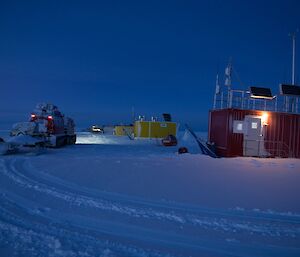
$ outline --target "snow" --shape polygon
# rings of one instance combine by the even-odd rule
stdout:
[[[20,145],[24,144],[33,145],[43,140],[40,140],[31,136],[27,135],[19,135],[17,136],[11,137],[7,140],[5,141],[11,144]]]
[[[18,122],[20,123],[16,123],[13,125],[12,132],[13,135],[18,135],[19,133],[24,134],[26,132],[30,133],[28,134],[33,134],[33,133],[36,128],[36,124],[32,122]]]
[[[226,158],[215,159],[199,154],[197,146],[187,134],[183,134],[179,141],[179,146],[187,146],[191,153],[181,155],[177,154],[178,147],[162,147],[159,140],[131,140],[127,137],[119,137],[111,135],[92,134],[84,132],[79,134],[76,145],[59,149],[49,149],[37,155],[23,153],[16,155],[0,156],[0,250],[1,256],[172,256],[300,256],[300,199],[300,159]]]

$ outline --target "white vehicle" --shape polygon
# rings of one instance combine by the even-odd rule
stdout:
[[[103,128],[99,127],[101,126],[93,125],[90,129],[91,132],[96,133],[104,133],[104,132]]]
[[[19,146],[37,146],[56,147],[60,147],[66,145],[71,145],[76,143],[75,125],[72,119],[64,116],[58,109],[55,105],[46,103],[42,103],[37,105],[33,113],[31,113],[30,120],[27,122],[23,122],[14,124],[12,129],[10,133],[11,138],[5,142],[8,152],[15,149]]]

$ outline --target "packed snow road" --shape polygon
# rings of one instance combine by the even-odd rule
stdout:
[[[28,153],[0,157],[0,256],[300,256],[300,223],[299,192],[300,162],[296,160],[258,159],[244,158],[215,160],[199,155],[176,155],[176,148],[165,148],[158,145],[156,141],[131,141],[126,138],[117,138],[110,136],[93,136],[82,134],[78,142],[98,144],[81,144],[62,149],[49,149],[39,155]]]

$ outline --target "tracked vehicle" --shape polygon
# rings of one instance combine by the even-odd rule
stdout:
[[[9,153],[14,151],[21,147],[34,147],[38,146],[51,147],[61,147],[67,145],[71,145],[76,143],[75,125],[73,119],[66,117],[59,111],[58,107],[52,104],[46,103],[37,104],[35,110],[31,114],[30,118],[28,122],[22,122],[14,124],[12,129],[10,133],[10,138],[5,142],[1,142],[4,153]]]

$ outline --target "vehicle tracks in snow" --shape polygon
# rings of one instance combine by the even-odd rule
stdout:
[[[13,242],[13,248],[17,249],[16,254],[19,256],[100,256],[151,256],[155,257],[166,256],[156,252],[148,252],[140,248],[135,247],[128,244],[125,245],[120,243],[101,238],[85,228],[76,227],[72,226],[68,223],[62,222],[56,219],[48,219],[47,217],[38,215],[11,202],[2,195],[1,197],[0,218],[0,242],[9,243]]]
[[[229,256],[235,252],[232,256],[246,256],[250,253],[260,256],[256,251],[268,254],[288,253],[292,256],[297,256],[300,252],[298,247],[300,238],[300,218],[296,216],[286,216],[278,214],[270,214],[250,212],[244,212],[233,210],[213,210],[172,203],[156,202],[89,189],[77,186],[49,175],[42,171],[35,170],[31,163],[29,158],[20,157],[16,158],[8,158],[0,160],[0,175],[16,187],[1,188],[3,195],[1,202],[11,202],[9,206],[19,206],[15,209],[10,210],[11,216],[15,213],[20,213],[19,220],[26,219],[22,222],[38,235],[32,233],[32,237],[42,234],[49,235],[47,228],[52,227],[56,232],[54,224],[60,224],[59,227],[65,226],[65,232],[88,230],[87,234],[105,235],[120,242],[137,242],[143,249],[150,245],[153,250],[141,252],[149,254],[157,249],[165,254],[175,254],[188,253],[192,256],[196,256],[200,252],[211,254],[213,252],[216,256],[225,254]],[[58,205],[48,210],[43,201],[40,202],[36,195],[50,201],[57,201]],[[29,222],[33,220],[40,223],[39,219],[48,221],[40,232]],[[1,223],[3,227],[16,226],[21,223],[13,224],[12,220],[8,219],[7,223]],[[5,208],[1,207],[1,213],[5,213]],[[73,209],[77,214],[72,214]],[[248,241],[252,241],[249,247]],[[269,244],[261,244],[262,241]],[[106,249],[104,244],[102,251]],[[97,218],[101,216],[101,221]],[[69,238],[74,238],[70,234]]]

